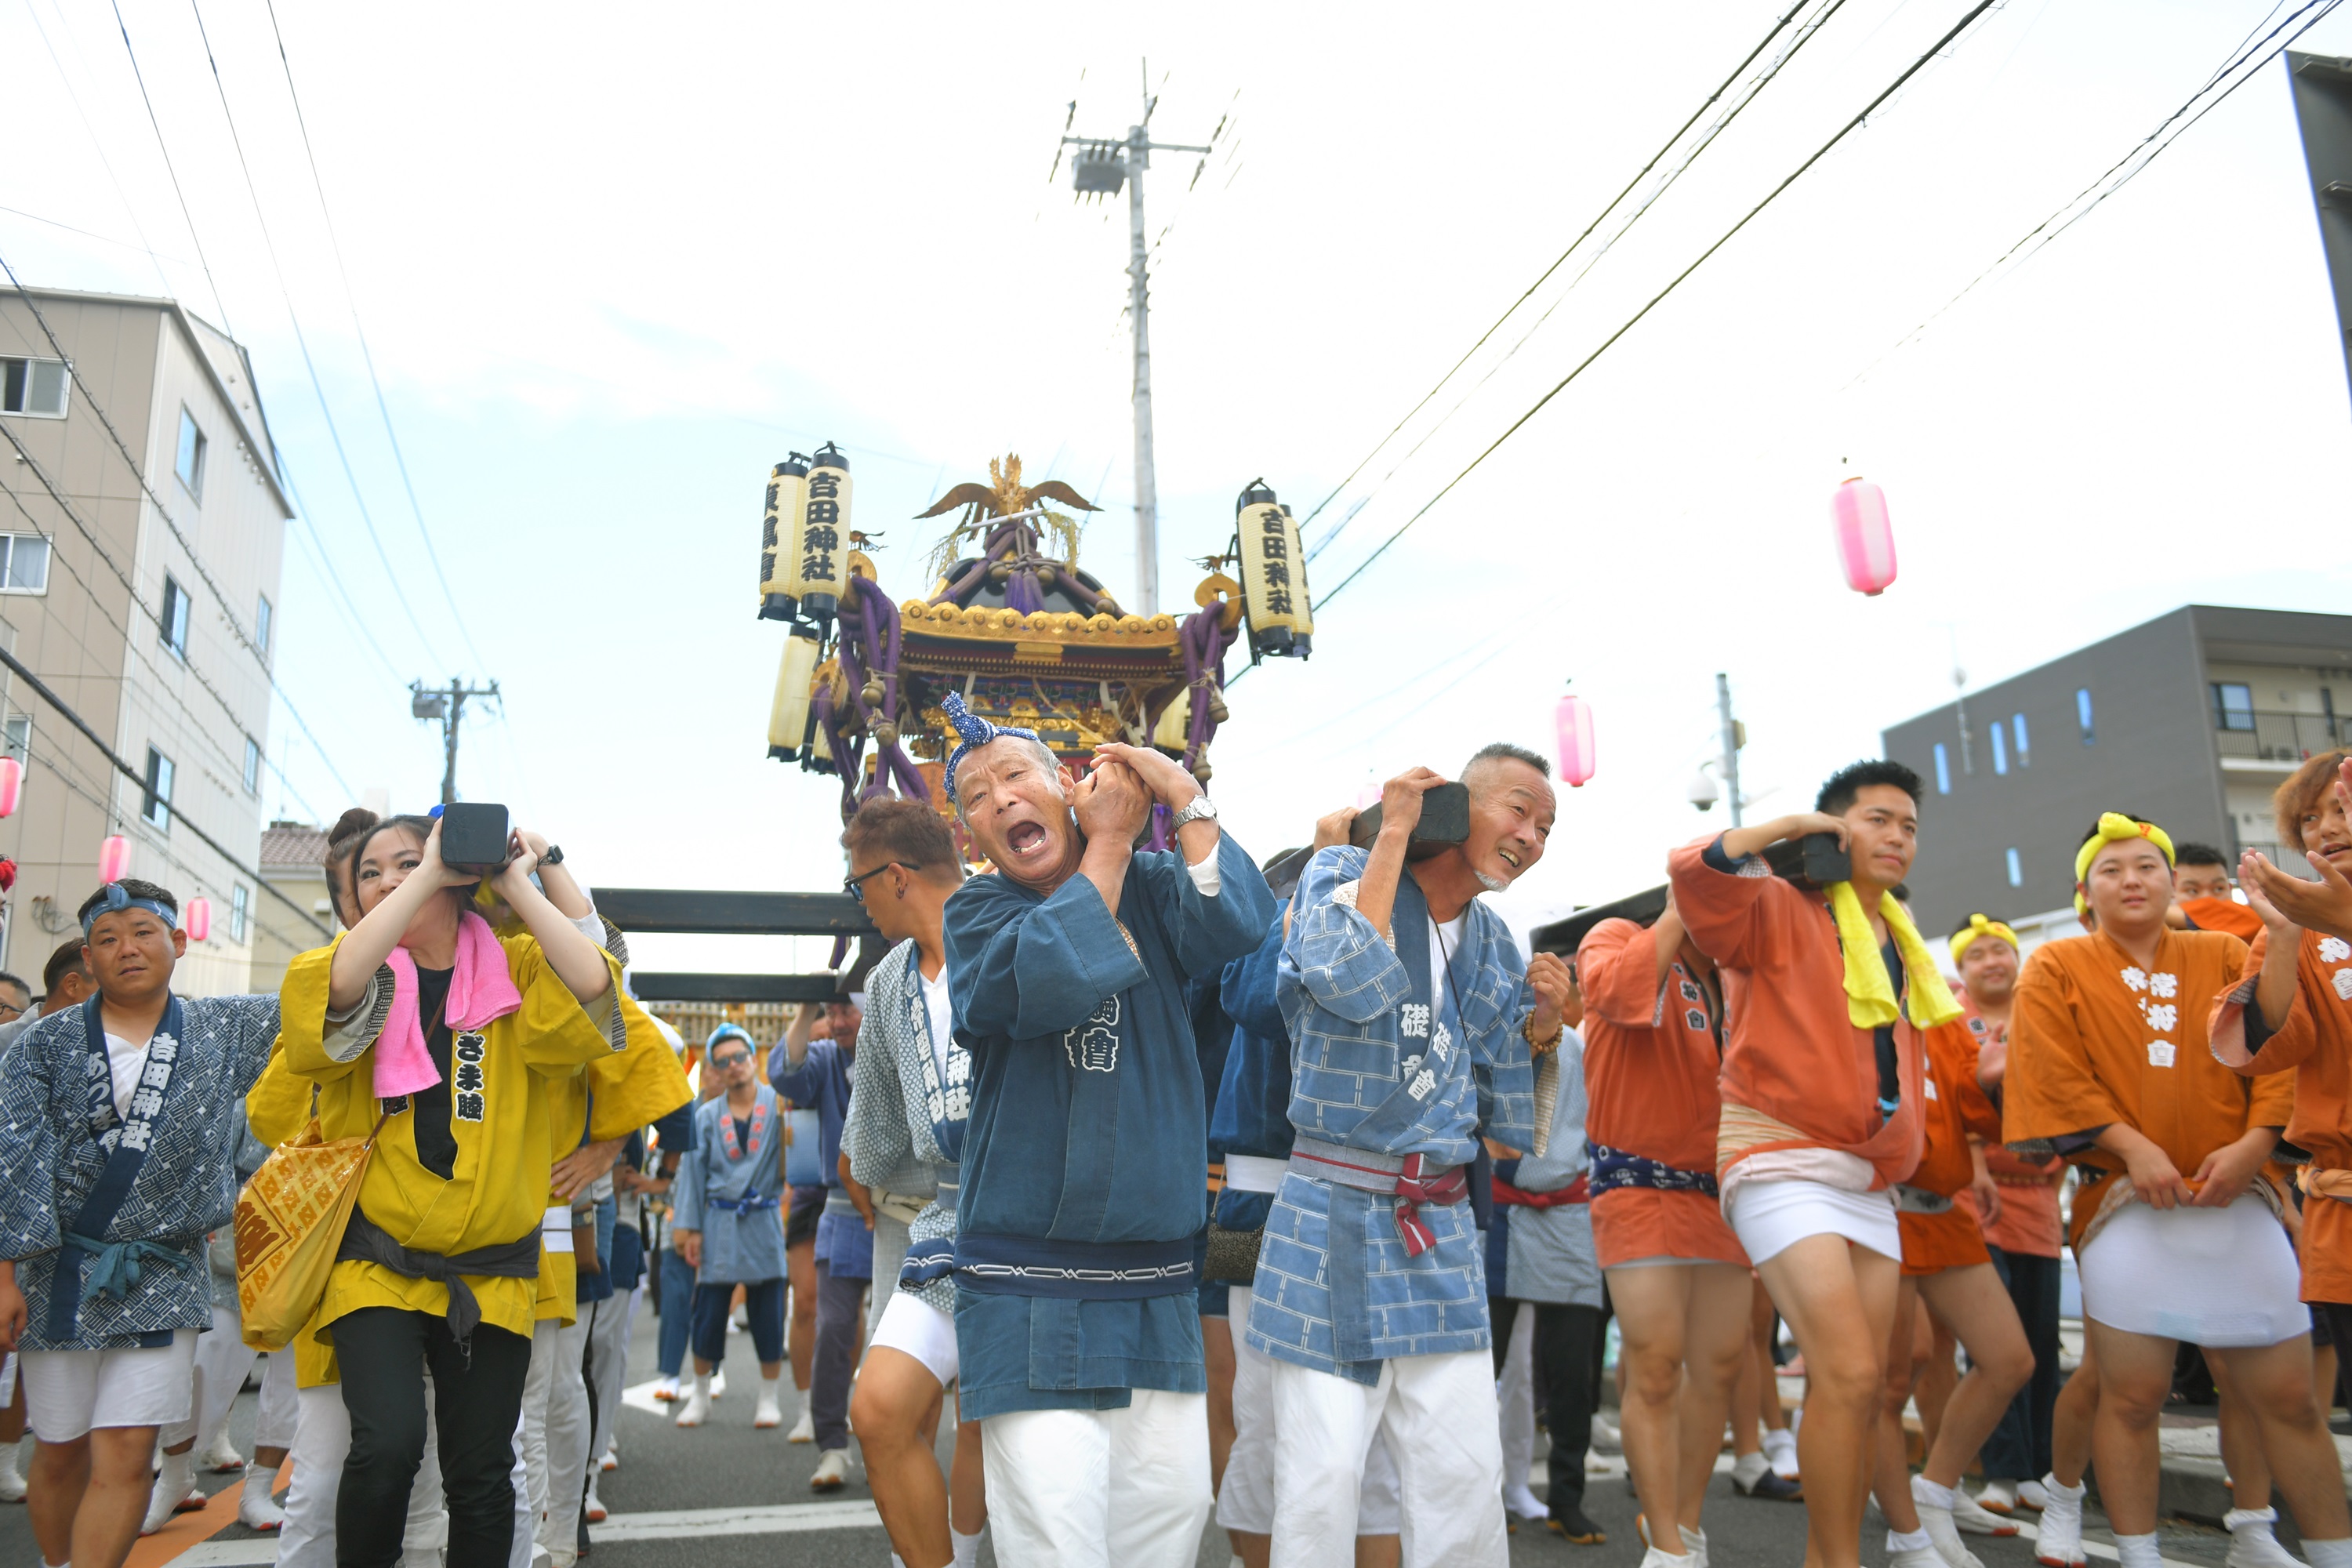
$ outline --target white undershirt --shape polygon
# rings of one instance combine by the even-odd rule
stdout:
[[[130,1104],[146,1064],[152,1041],[134,1044],[110,1032],[105,1037],[109,1055],[112,1096],[117,1116],[127,1120]]]
[[[917,968],[927,1012],[930,1044],[940,1081],[944,1085],[947,1079],[947,1056],[951,1038],[951,1005],[948,986],[948,973],[943,963],[937,978],[922,978],[919,962]]]
[[[1447,967],[1448,954],[1458,952],[1466,919],[1466,910],[1451,921],[1441,923],[1432,919],[1429,957],[1431,967],[1431,997],[1433,1016],[1442,1012],[1448,997]]]

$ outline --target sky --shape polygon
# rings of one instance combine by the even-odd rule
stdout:
[[[934,531],[912,514],[1007,450],[1098,500],[1079,560],[1130,602],[1135,558],[1124,200],[1078,202],[1054,158],[1062,132],[1123,136],[1151,88],[1154,136],[1218,151],[1159,156],[1146,181],[1163,607],[1182,607],[1254,477],[1314,520],[1317,588],[1339,581],[1953,26],[1964,0],[1810,0],[1819,30],[1621,239],[1596,233],[1391,445],[1374,447],[1755,47],[1790,0],[1477,6],[1434,28],[1412,7],[411,5],[399,14],[282,0],[227,1],[78,0],[0,0],[0,89],[19,132],[0,175],[0,254],[28,284],[175,296],[247,345],[304,518],[290,528],[277,672],[320,745],[275,715],[271,814],[323,822],[374,789],[411,809],[436,797],[439,731],[409,717],[408,681],[498,679],[504,701],[465,721],[460,793],[506,802],[604,886],[828,888],[840,877],[835,782],[766,760],[764,727],[782,628],[755,618],[757,534],[768,466],[832,438],[851,457],[855,510],[894,598],[919,595]],[[1952,299],[2305,0],[2011,0],[1991,10],[1687,278],[1339,594],[1319,605],[1313,659],[1270,662],[1237,684],[1212,757],[1223,822],[1255,854],[1306,840],[1313,817],[1412,764],[1447,770],[1493,738],[1549,749],[1553,704],[1570,689],[1593,705],[1600,769],[1562,800],[1549,855],[1499,901],[1520,925],[1654,882],[1668,847],[1723,824],[1685,795],[1716,744],[1715,674],[1730,677],[1752,816],[1804,808],[1819,779],[1951,693],[1956,655],[1971,689],[2189,602],[2340,610],[2347,382],[2283,64],[2273,62],[2047,248]],[[1843,586],[1829,531],[1830,492],[1855,473],[1885,489],[1902,572],[1876,598]],[[817,944],[648,937],[636,955],[649,968],[811,968]],[[2319,21],[2296,48],[2352,55],[2350,13]],[[417,501],[413,511],[361,350],[362,328]]]

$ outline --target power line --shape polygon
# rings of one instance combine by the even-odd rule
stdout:
[[[1999,0],[1979,0],[1948,32],[1759,201],[1486,447],[1319,600],[1318,607],[1325,607],[1486,459],[1766,208],[1931,61]]]
[[[224,300],[217,288],[180,183],[133,48],[118,1],[110,0],[140,91],[188,229],[224,329],[233,338],[235,334]]]
[[[458,606],[419,505],[362,321],[319,169],[272,0],[265,0],[282,68],[332,250],[375,399],[416,526],[443,595],[465,644],[478,666],[488,665],[471,637],[468,621]]]
[[[143,250],[153,266],[163,294],[169,297],[175,292],[157,254],[147,240],[140,220],[70,79],[42,23],[32,0],[26,0],[26,10],[32,22],[86,131],[123,208],[140,239],[139,248]],[[87,70],[89,64],[68,30],[68,37]]]
[[[2193,94],[2091,183],[2027,232],[1959,290],[1857,374],[1848,387],[1867,377],[1881,363],[1925,333],[1928,328],[2015,258],[2013,272],[2130,182],[2200,120],[2221,104],[2342,3],[2338,0],[2311,0],[2278,24],[2257,44],[2252,41],[2260,23]],[[2246,68],[2247,61],[2289,26],[2308,15],[2302,26]],[[2197,104],[2234,71],[2237,78],[2200,109]],[[2275,5],[2264,19],[2266,23],[2284,6]]]
[[[1509,319],[1562,265],[1652,171],[1700,118],[1737,80],[1811,0],[1798,0],[1722,82],[1649,159],[1611,202],[1597,213],[1586,227],[1510,306],[1503,312],[1330,492],[1300,520],[1301,533],[1439,392]]]
[[[129,766],[86,721],[10,651],[0,647],[0,662],[22,679],[33,691],[77,729],[120,773],[144,791],[148,787],[145,777]],[[262,889],[283,902],[330,941],[334,934],[295,901],[245,864],[194,824],[174,812],[174,818],[235,869],[254,879]]]
[[[191,1],[232,141],[295,337],[323,418],[368,534],[390,579],[396,584],[401,576],[390,560],[370,512],[330,406],[290,292],[226,94],[226,90],[195,0]],[[394,595],[429,658],[436,664],[442,662],[417,617],[408,595]]]

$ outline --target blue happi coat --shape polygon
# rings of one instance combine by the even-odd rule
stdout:
[[[780,1202],[783,1185],[780,1162],[785,1119],[777,1094],[763,1084],[756,1089],[756,1105],[767,1110],[766,1126],[755,1126],[748,1146],[739,1141],[740,1159],[729,1160],[720,1119],[730,1114],[724,1094],[703,1102],[695,1112],[695,1144],[682,1158],[673,1184],[671,1230],[698,1230],[703,1239],[698,1279],[703,1284],[749,1283],[785,1278],[786,1261]]]
[[[929,1266],[951,1258],[955,1230],[956,1184],[971,1095],[971,1057],[961,1043],[950,1040],[944,1076],[939,1069],[919,967],[919,946],[910,939],[893,947],[869,972],[858,1056],[861,1066],[842,1134],[854,1179],[872,1189],[927,1200],[908,1228],[908,1265],[928,1277],[919,1286],[877,1279],[873,1289],[887,1294],[897,1283],[944,1314],[954,1312],[953,1279]]]
[[[102,1048],[89,1049],[82,1006],[47,1016],[16,1037],[0,1078],[0,1257],[12,1260],[30,1313],[19,1348],[29,1350],[127,1348],[165,1342],[177,1328],[205,1330],[213,1323],[205,1234],[230,1222],[237,1189],[231,1130],[241,1127],[243,1098],[265,1070],[278,1028],[278,999],[275,994],[182,999],[182,1026],[175,1040],[160,1028],[151,1045],[142,1087],[164,1079],[155,1104],[132,1103],[131,1122],[146,1124],[147,1155],[126,1198],[97,1239],[108,1243],[147,1243],[107,1259],[85,1247],[72,1252],[83,1282],[75,1333],[57,1338],[46,1331],[66,1220],[79,1215],[126,1129],[110,1099],[98,1100],[111,1075]]]
[[[973,1079],[958,1222],[956,1318],[967,1420],[1031,1408],[1124,1408],[1134,1387],[1199,1393],[1207,1387],[1194,1298],[1193,1240],[1204,1225],[1206,1106],[1184,988],[1188,978],[1212,977],[1258,942],[1274,908],[1262,874],[1229,836],[1222,836],[1214,861],[1221,890],[1205,897],[1179,853],[1137,853],[1129,865],[1116,919],[1089,879],[1076,875],[1045,898],[998,874],[971,879],[946,904],[945,939],[958,1036],[971,1051]],[[1097,1272],[1119,1276],[1107,1286],[1076,1279]]]
[[[1521,1029],[1535,1003],[1517,945],[1499,917],[1475,899],[1466,908],[1446,984],[1427,1005],[1412,1001],[1426,988],[1431,936],[1427,904],[1410,874],[1400,878],[1388,941],[1354,908],[1354,894],[1369,855],[1350,846],[1319,851],[1303,876],[1281,961],[1278,993],[1292,1044],[1294,1075],[1289,1120],[1298,1135],[1394,1157],[1419,1153],[1434,1165],[1469,1164],[1484,1134],[1518,1150],[1545,1150],[1557,1063],[1546,1058],[1538,1121],[1538,1074]],[[1255,1280],[1247,1331],[1252,1345],[1280,1359],[1372,1384],[1388,1357],[1484,1350],[1492,1342],[1482,1242],[1469,1202],[1419,1206],[1436,1242],[1428,1251],[1408,1257],[1390,1199],[1290,1171],[1270,1209]]]

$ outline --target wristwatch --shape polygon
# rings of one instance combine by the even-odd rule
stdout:
[[[541,867],[561,865],[565,858],[560,845],[551,844],[546,850],[538,859],[537,864]]]
[[[1214,803],[1204,791],[1196,796],[1182,808],[1176,813],[1171,820],[1170,829],[1171,835],[1194,820],[1217,820],[1219,814]]]

